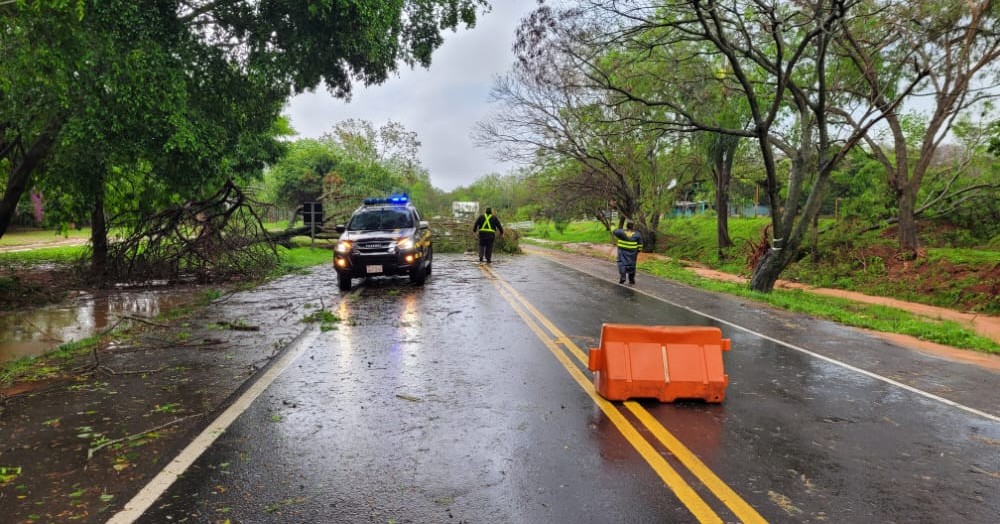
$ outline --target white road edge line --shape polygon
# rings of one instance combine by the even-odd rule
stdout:
[[[1000,417],[953,401],[908,385],[878,374],[814,352],[787,342],[782,341],[751,329],[680,304],[675,303],[664,298],[633,287],[632,290],[643,294],[678,308],[686,310],[717,322],[743,331],[813,357],[903,389],[924,397],[987,419],[996,422],[1000,422]],[[551,257],[542,255],[556,263],[579,272],[604,280],[604,276],[577,268]]]
[[[309,328],[292,343],[292,347],[247,389],[238,399],[209,425],[118,512],[106,524],[131,524],[144,514],[153,504],[213,443],[294,360],[309,347],[319,334],[318,328]]]

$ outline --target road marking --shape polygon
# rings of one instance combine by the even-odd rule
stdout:
[[[522,319],[557,359],[627,440],[640,454],[680,500],[701,523],[715,523],[722,524],[723,520],[714,511],[655,449],[622,414],[615,406],[597,394],[590,381],[544,331],[527,311],[510,292],[501,285],[502,280],[489,270],[484,268],[485,272],[492,274],[494,286]]]
[[[228,408],[211,423],[137,494],[116,514],[106,524],[131,524],[143,514],[213,443],[293,361],[311,345],[319,333],[318,328],[309,328],[293,342],[291,347],[270,367]]]
[[[666,448],[727,507],[744,523],[765,523],[765,519],[716,475],[699,459],[639,404],[626,401],[625,405],[660,442]],[[518,311],[536,334],[551,350],[558,349],[555,344],[560,342],[583,366],[587,366],[588,356],[560,330],[508,283],[491,269],[487,268],[495,283],[517,301],[533,317],[530,321]],[[571,368],[567,367],[581,385],[596,402],[606,404],[609,408],[615,406],[596,393],[592,384],[575,365],[570,362]],[[552,337],[531,326],[534,319],[547,328]],[[556,355],[565,366],[565,354],[560,352]],[[649,444],[643,439],[643,444]]]
[[[792,344],[769,336],[738,324],[716,317],[684,305],[678,304],[662,297],[633,287],[632,290],[673,306],[751,334],[777,344],[871,378],[900,388],[926,398],[967,412],[987,419],[994,422],[1000,422],[1000,417],[928,392],[895,380]],[[570,269],[605,280],[605,277],[570,265],[548,255],[540,254],[545,258]]]

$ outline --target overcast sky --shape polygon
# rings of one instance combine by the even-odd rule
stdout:
[[[492,160],[490,150],[475,148],[470,137],[475,125],[489,113],[488,95],[495,76],[506,71],[514,59],[511,50],[516,26],[537,4],[537,0],[493,0],[492,11],[481,17],[474,29],[445,33],[445,43],[433,54],[431,68],[403,69],[384,84],[368,88],[356,85],[350,102],[333,98],[324,89],[294,97],[285,111],[301,138],[317,138],[330,131],[336,123],[351,118],[368,120],[378,127],[392,120],[417,133],[422,144],[420,155],[422,163],[429,171],[432,185],[447,191],[473,183],[476,179],[493,172],[506,173],[513,166]]]

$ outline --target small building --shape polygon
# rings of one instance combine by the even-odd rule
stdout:
[[[745,217],[765,217],[770,215],[770,210],[769,206],[761,204],[746,204],[740,211],[740,216]]]
[[[673,216],[677,217],[684,216],[691,216],[703,214],[709,209],[708,203],[704,201],[699,201],[695,202],[689,201],[676,201],[674,205]]]

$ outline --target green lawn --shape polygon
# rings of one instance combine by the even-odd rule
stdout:
[[[83,245],[75,246],[64,246],[33,249],[29,251],[9,252],[0,252],[0,264],[33,264],[56,263],[72,263],[81,259],[85,254],[87,250],[87,246]]]
[[[0,239],[0,245],[5,246],[16,246],[37,243],[51,242],[69,239],[82,239],[86,240],[90,238],[90,228],[84,228],[80,230],[69,230],[64,233],[52,230],[34,229],[17,229],[7,231]]]
[[[596,221],[579,221],[569,223],[561,233],[551,222],[537,221],[533,230],[525,232],[526,236],[541,238],[560,242],[577,243],[583,242],[598,243],[608,243],[612,242],[610,233],[606,230],[602,224]]]
[[[313,248],[308,247],[308,238],[305,246],[288,249],[284,248],[279,248],[283,266],[291,269],[296,268],[305,268],[318,265],[327,264],[332,264],[332,258],[333,254],[331,249],[320,247],[320,242],[317,242],[317,247]]]

